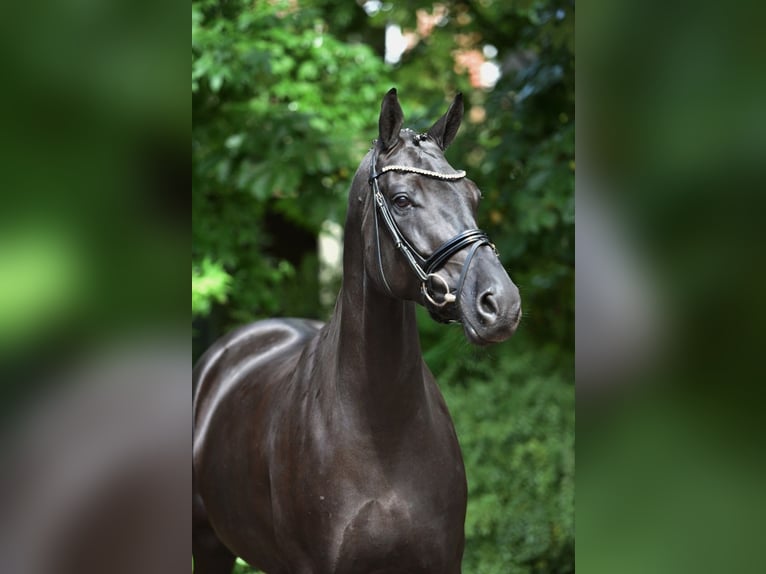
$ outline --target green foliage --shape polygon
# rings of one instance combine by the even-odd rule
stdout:
[[[486,348],[477,348],[466,343],[461,326],[446,330],[430,320],[424,310],[419,315],[426,362],[437,376],[454,421],[463,453],[469,484],[464,571],[468,573],[565,573],[574,571],[574,416],[574,356],[563,354],[555,342],[541,346],[527,333],[518,334],[508,343]]]
[[[574,536],[574,390],[566,373],[541,371],[537,363],[540,351],[500,355],[491,375],[478,368],[477,374],[463,379],[463,384],[443,385],[464,454],[469,486],[464,571],[476,574],[493,573],[574,572]]]
[[[234,569],[233,570],[233,574],[249,574],[258,572],[258,570],[255,570],[242,560],[238,558],[235,563]]]
[[[522,294],[525,316],[514,340],[488,349],[468,345],[461,330],[434,323],[420,310],[419,321],[425,357],[445,393],[461,442],[470,483],[464,573],[566,573],[574,570],[574,401],[573,397],[574,281],[574,3],[570,0],[382,3],[379,12],[367,15],[359,3],[330,0],[261,2],[197,0],[192,2],[193,317],[205,318],[215,336],[255,318],[284,315],[327,317],[318,300],[316,236],[324,220],[342,223],[352,174],[376,134],[381,96],[393,85],[399,89],[408,127],[424,129],[443,113],[454,92],[463,91],[467,110],[460,134],[446,154],[455,167],[465,169],[483,192],[478,224],[489,233]],[[472,85],[470,72],[457,64],[461,54],[480,54],[488,45],[487,56],[503,70],[496,86],[482,88]],[[383,64],[384,30],[388,24],[399,24],[412,41],[398,65]],[[430,31],[418,26],[424,13],[435,16]],[[238,563],[238,574],[251,571]]]
[[[253,318],[286,313],[291,306],[285,287],[296,275],[298,267],[316,265],[299,257],[293,260],[277,252],[268,221],[278,219],[315,236],[324,220],[343,221],[347,188],[355,166],[374,136],[377,118],[374,112],[388,84],[378,79],[385,76],[382,61],[364,44],[347,44],[334,37],[316,9],[295,10],[289,2],[262,3],[201,1],[192,3],[192,59],[193,261],[198,262],[207,257],[219,262],[232,279],[225,323],[229,327]],[[193,307],[193,315],[205,315],[211,306]]]
[[[220,265],[212,262],[207,258],[204,258],[200,266],[192,266],[192,315],[199,314],[204,315],[208,313],[213,302],[225,303],[227,294],[231,285],[231,276],[227,274]]]

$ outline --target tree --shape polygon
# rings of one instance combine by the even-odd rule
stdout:
[[[317,291],[313,240],[325,218],[343,223],[347,188],[353,166],[366,151],[377,118],[373,113],[386,86],[383,64],[366,45],[338,42],[315,9],[297,9],[286,2],[213,2],[208,0],[192,3],[192,73],[193,249],[192,253],[193,299],[198,301],[197,316],[210,309],[211,301],[229,302],[222,310],[221,328],[267,316],[289,312],[316,317],[320,312],[315,297],[304,297],[307,290]],[[279,230],[290,226],[289,241],[277,242]],[[286,254],[301,237],[309,248]],[[299,276],[305,289],[297,292],[290,287]]]

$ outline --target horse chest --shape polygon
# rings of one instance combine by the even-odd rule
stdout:
[[[442,571],[439,567],[447,562],[454,542],[446,532],[443,517],[428,511],[422,501],[417,501],[392,490],[372,499],[357,502],[335,527],[336,538],[331,546],[336,549],[334,572],[390,571],[405,572],[417,572]]]
[[[417,522],[413,520],[413,509],[411,503],[393,492],[378,498],[366,501],[354,509],[348,520],[340,532],[338,563],[355,564],[358,568],[363,564],[368,567],[374,565],[366,563],[392,556],[403,558],[417,557],[414,546],[416,541]]]
[[[279,483],[286,490],[276,497],[289,502],[291,508],[282,515],[289,518],[279,530],[285,534],[300,531],[304,533],[306,546],[320,572],[388,572],[390,567],[397,566],[392,572],[446,572],[444,565],[454,561],[462,546],[465,505],[465,477],[457,446],[449,441],[428,442],[428,448],[413,436],[398,442],[400,449],[382,458],[373,441],[344,439],[326,429],[321,433],[311,433],[313,438],[304,443],[302,464],[291,465],[290,479]],[[322,447],[314,441],[320,436]]]

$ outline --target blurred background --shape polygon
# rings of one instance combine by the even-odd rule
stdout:
[[[469,488],[464,571],[474,573],[561,573],[574,571],[574,3],[570,1],[478,2],[264,1],[192,1],[192,302],[194,358],[229,329],[263,317],[300,316],[326,320],[333,309],[340,278],[338,247],[352,175],[376,136],[381,97],[396,86],[409,128],[424,130],[443,114],[456,91],[465,94],[465,120],[446,156],[457,169],[465,169],[484,193],[478,224],[490,234],[522,295],[524,318],[514,339],[486,350],[469,346],[460,328],[434,324],[424,312],[419,320],[425,359],[438,379],[453,416],[466,462]]]
[[[190,482],[188,468],[191,370],[187,304],[189,243],[188,142],[191,101],[188,94],[188,13],[165,2],[144,3],[127,0],[64,2],[4,3],[0,29],[0,369],[0,572],[11,574],[87,574],[99,572],[175,572],[189,567]]]
[[[763,212],[766,184],[766,75],[763,71],[766,39],[761,26],[766,10],[757,2],[615,2],[588,0],[578,3],[576,232],[577,528],[577,567],[588,574],[765,572],[761,524],[764,513],[763,392],[764,256],[766,240]]]

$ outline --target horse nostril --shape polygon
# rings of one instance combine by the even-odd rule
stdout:
[[[499,312],[498,306],[494,294],[490,289],[481,295],[479,299],[479,306],[478,304],[480,315],[487,320],[493,320],[498,316]]]

